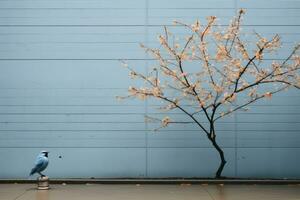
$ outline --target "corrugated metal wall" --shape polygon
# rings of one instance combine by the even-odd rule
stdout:
[[[52,177],[202,177],[213,176],[218,164],[217,154],[206,139],[192,126],[174,126],[155,133],[151,131],[152,125],[144,123],[144,114],[160,115],[151,102],[142,102],[134,100],[119,103],[114,96],[125,94],[130,83],[126,70],[121,67],[119,59],[127,59],[133,65],[144,70],[154,62],[148,59],[139,46],[139,42],[155,46],[157,34],[162,32],[162,25],[171,25],[174,19],[191,22],[198,18],[203,21],[207,15],[216,15],[221,18],[220,23],[226,24],[240,6],[247,9],[244,29],[250,31],[254,29],[268,36],[278,32],[282,37],[285,45],[281,55],[286,55],[291,47],[300,40],[300,24],[299,15],[300,1],[296,0],[184,0],[132,0],[128,1],[118,0],[0,0],[0,178],[23,178],[27,177],[37,153],[42,149],[50,150],[50,166],[46,173]],[[218,129],[220,142],[225,150],[228,162],[223,175],[237,177],[245,177],[300,178],[300,118],[300,91],[292,90],[275,96],[272,101],[259,101],[248,113],[237,113],[220,124]],[[180,116],[180,111],[173,114]]]

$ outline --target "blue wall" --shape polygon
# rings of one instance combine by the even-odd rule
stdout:
[[[132,65],[144,70],[153,63],[138,46],[140,42],[153,46],[157,45],[156,38],[163,30],[163,25],[171,25],[174,19],[192,23],[197,18],[204,20],[207,15],[216,15],[221,18],[220,23],[225,25],[240,7],[247,8],[244,30],[249,31],[255,30],[268,36],[278,32],[282,37],[284,47],[277,59],[282,59],[296,42],[300,42],[300,24],[299,15],[300,1],[290,0],[205,0],[201,1],[197,0],[129,0],[0,0],[0,178],[26,178],[33,164],[36,154],[44,148],[50,151],[50,164],[46,173],[53,178],[112,177],[212,177],[219,163],[217,154],[210,144],[197,128],[191,125],[173,126],[157,132],[150,131],[156,125],[144,123],[144,115],[164,116],[156,108],[160,102],[143,102],[135,100],[119,102],[115,99],[115,95],[124,95],[132,82],[128,77],[128,72],[120,66],[119,59],[127,59]],[[249,112],[239,112],[225,119],[218,125],[219,141],[225,151],[228,162],[224,171],[225,176],[243,177],[300,178],[300,93],[295,89],[274,96],[272,101],[261,101],[251,107]],[[171,114],[171,117],[185,117],[179,111]]]

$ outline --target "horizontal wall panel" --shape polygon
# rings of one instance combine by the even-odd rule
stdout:
[[[16,43],[27,44],[52,43],[56,44],[73,43],[89,43],[87,44],[96,43],[141,43],[144,39],[144,35],[145,31],[144,27],[138,27],[126,26],[121,28],[119,27],[43,27],[15,27],[0,27],[0,43]]]
[[[60,20],[56,19],[56,20],[49,17],[44,19],[38,17],[34,18],[22,18],[24,17],[16,18],[1,18],[0,21],[0,25],[3,26],[115,26],[119,25],[130,26],[140,26],[144,24],[144,21],[143,16],[139,15],[134,16],[130,17],[127,16],[128,13],[124,13],[124,14],[125,15],[120,18],[116,18],[112,15],[108,18],[99,17],[91,18],[78,18],[77,20],[73,20],[70,16],[70,18],[64,18]],[[109,24],[107,22],[110,18],[112,19]],[[133,11],[128,12],[132,13]]]
[[[246,131],[244,130],[254,130],[252,131],[261,130],[266,130],[283,131],[294,131],[298,132],[298,131],[300,127],[300,123],[289,123],[291,124],[284,123],[282,124],[278,123],[274,124],[256,123],[254,127],[253,124],[245,123],[239,123],[237,124],[237,128],[238,132],[240,130]]]
[[[247,13],[244,18],[244,24],[255,25],[263,25],[267,26],[274,25],[280,25],[299,26],[300,24],[298,19],[299,17],[299,10],[300,9],[297,8],[293,9],[287,9],[282,12],[282,9],[249,9],[246,11]]]
[[[116,123],[113,127],[111,123],[104,123],[106,122],[98,123],[51,123],[44,122],[42,123],[0,123],[0,131],[2,132],[19,130],[20,131],[37,131],[42,130],[40,131],[49,130],[92,130],[96,131],[107,130],[117,130],[121,131],[132,130],[144,130],[144,123]],[[199,127],[194,124],[187,126],[176,124],[167,127],[162,130],[165,131],[179,131],[186,132],[184,131],[202,132]],[[218,123],[215,128],[219,131],[234,131],[234,124],[224,123]],[[162,126],[159,122],[155,124],[149,124],[149,130],[154,130]],[[287,130],[288,125],[282,128],[288,131],[294,131],[298,128],[296,125],[292,127],[290,125]],[[251,128],[246,128],[244,124],[241,129],[244,130],[248,130]],[[259,127],[253,130],[260,130],[263,128]],[[207,123],[202,126],[209,127]],[[267,130],[271,128],[265,127],[264,130]]]
[[[44,123],[67,123],[65,124],[72,123],[138,123],[144,123],[144,114],[122,114],[105,113],[101,115],[101,114],[96,115],[96,114],[60,114],[39,114],[39,115],[30,113],[32,114],[4,114],[0,115],[0,119],[1,123],[8,123],[6,124],[13,123],[33,123],[31,124],[37,123],[35,124]]]
[[[209,16],[218,16],[219,20],[219,23],[224,24],[228,24],[230,20],[234,14],[234,9],[181,9],[170,9],[160,10],[150,9],[149,12],[149,24],[158,25],[169,25],[173,24],[173,20],[180,21],[187,23],[191,23],[195,22],[196,18],[202,21],[206,21],[206,17]]]
[[[125,2],[122,0],[112,0],[108,2],[109,1],[101,0],[66,0],[62,1],[58,0],[45,0],[41,1],[31,0],[1,0],[0,3],[0,7],[4,9],[16,8],[25,9],[82,9],[86,8],[95,9],[104,9],[133,8],[145,8],[145,1],[141,0],[132,0],[129,2]]]
[[[66,98],[67,97],[56,97],[52,95],[53,96],[36,96],[32,97],[28,96],[18,97],[6,97],[0,98],[0,101],[1,105],[9,105],[7,106],[16,105],[34,105],[55,105],[53,106],[60,105],[75,105],[75,107],[79,105],[83,105],[87,106],[91,105],[110,106],[127,106],[144,105],[144,102],[139,100],[130,100],[118,101],[115,96],[110,96],[105,98],[104,96],[89,97],[79,96],[74,96]],[[126,96],[128,94],[126,93],[121,93],[121,94],[116,92],[116,96],[118,95],[122,96],[122,95]]]
[[[179,131],[174,132],[170,131],[166,132],[162,131],[150,132],[148,136],[148,143],[149,147],[162,147],[177,148],[204,147],[211,148],[212,146],[211,142],[207,139],[207,137],[204,132],[199,129],[198,131]],[[230,147],[234,147],[234,131],[217,131],[218,135],[217,140],[218,140],[220,145],[224,148]]]
[[[206,9],[213,8],[211,9],[220,8],[226,9],[230,8],[234,8],[235,2],[234,0],[213,0],[202,2],[201,3],[197,0],[188,0],[184,1],[178,0],[173,0],[172,3],[171,3],[167,1],[154,0],[150,0],[149,3],[149,7],[150,9],[155,8],[160,8],[164,9],[171,8],[176,8],[180,9],[185,8],[201,8]]]
[[[244,112],[242,111],[238,113],[240,114],[247,113],[252,114],[256,114],[260,113],[264,114],[265,113],[269,114],[276,113],[282,114],[286,113],[293,114],[300,114],[300,107],[298,106],[265,106],[261,106],[253,107],[255,106],[250,106],[250,109],[248,111]],[[283,96],[282,98],[284,98]]]
[[[128,88],[123,87],[125,88],[0,88],[1,92],[0,94],[0,98],[4,98],[17,97],[21,98],[24,97],[42,97],[54,95],[58,97],[72,98],[75,97],[83,97],[87,98],[91,97],[114,97],[119,93],[120,95],[124,94],[124,97],[128,92]],[[124,102],[126,101],[125,99]],[[120,103],[119,106],[121,105]]]
[[[236,1],[239,7],[240,7],[248,9],[248,8],[251,9],[271,9],[275,8],[282,9],[287,9],[294,8],[292,9],[299,8],[300,8],[300,2],[296,0],[271,0],[265,1],[255,0],[249,1],[240,0]]]
[[[243,32],[250,34],[254,34],[253,33],[254,28],[258,33],[265,34],[263,33],[273,35],[277,33],[278,34],[283,38],[286,36],[284,35],[290,35],[299,34],[300,32],[299,27],[297,26],[285,26],[285,28],[282,28],[282,26],[243,26]],[[244,17],[247,18],[247,16]]]
[[[210,177],[214,176],[219,164],[218,156],[214,148],[155,148],[153,149],[149,149],[149,155],[148,159],[149,167],[149,176],[154,177],[187,177],[191,178],[196,177]],[[224,175],[229,176],[233,176],[234,172],[234,149],[228,148],[224,148],[225,153],[227,156],[228,163],[224,169]]]
[[[29,113],[13,113],[15,114],[2,113],[0,116],[1,123],[8,123],[6,124],[13,123],[64,123],[62,122],[71,123],[110,123],[114,122],[119,123],[126,123],[124,122],[133,123],[137,122],[140,123],[145,123],[145,114],[143,113],[96,113],[92,114],[86,113]],[[152,114],[148,117],[152,117],[158,120],[147,122],[153,126],[160,126],[159,119],[161,119],[167,115],[170,116],[170,115],[166,114]],[[184,122],[193,122],[189,118],[181,113],[179,114],[175,114],[171,115],[171,116],[171,120],[175,121],[181,119],[183,123]],[[233,116],[218,120],[219,124],[231,124],[235,123]],[[199,116],[199,121],[204,124],[209,125],[208,124],[204,116]]]
[[[4,26],[0,28],[1,36],[7,36],[11,35],[16,37],[12,42],[16,40],[18,36],[24,36],[30,37],[28,36],[35,35],[41,37],[45,37],[45,39],[51,39],[51,37],[63,37],[66,35],[71,36],[82,36],[75,39],[79,40],[84,38],[83,36],[87,36],[86,39],[92,39],[96,36],[100,36],[96,39],[102,40],[106,39],[110,37],[114,38],[115,40],[125,38],[124,42],[128,40],[134,38],[131,36],[137,37],[137,39],[142,38],[145,31],[144,27],[134,26],[108,26],[104,27],[100,26],[89,26],[85,27],[75,26],[65,26],[67,27],[59,26],[55,26],[51,27],[45,26],[31,26],[33,27],[27,26]],[[65,37],[65,40],[69,39],[69,37]],[[118,36],[117,38],[112,36]],[[138,37],[136,36],[141,35]]]
[[[41,20],[46,24],[47,20],[61,23],[65,20],[69,20],[73,19],[74,22],[79,22],[75,19],[89,20],[87,19],[99,19],[101,23],[101,21],[110,19],[110,20],[126,18],[132,18],[131,23],[134,23],[134,20],[139,20],[136,24],[142,23],[145,15],[145,9],[118,9],[118,15],[114,15],[115,9],[105,9],[99,10],[91,8],[92,9],[52,9],[48,9],[45,13],[45,9],[16,9],[10,8],[12,9],[2,9],[1,14],[0,12],[0,17],[2,21],[9,21],[30,20],[30,21]],[[135,17],[139,17],[138,19],[134,19]],[[112,17],[112,19],[109,18]]]
[[[0,125],[0,131],[3,132],[14,130],[26,131],[53,130],[96,130],[94,131],[101,130],[125,130],[123,131],[130,130],[143,130],[145,126],[143,123],[130,123],[132,124],[119,123],[115,123],[113,127],[111,123],[99,123],[89,124],[85,123],[79,124],[81,123],[71,124],[65,124],[57,123],[59,124],[51,123],[50,124],[44,123],[38,123],[34,124],[22,123],[8,124],[4,123]]]
[[[131,177],[145,177],[145,148],[47,148],[50,152],[49,156],[50,160],[49,167],[45,172],[49,177],[56,178],[90,178],[94,177],[96,178]],[[0,148],[0,157],[6,161],[1,163],[0,168],[2,172],[1,178],[11,179],[18,178],[27,178],[32,167],[33,167],[36,154],[44,148]],[[18,157],[20,159],[14,159]]]
[[[129,109],[133,107],[119,106],[111,106],[106,106],[96,107],[88,106],[82,107],[78,106],[74,107],[66,106],[65,107],[61,106],[57,107],[51,106],[38,106],[40,107],[35,106],[27,107],[28,106],[6,107],[2,108],[0,113],[5,113],[9,114],[18,113],[22,114],[27,113],[37,113],[35,114],[48,113],[50,114],[55,113],[63,113],[61,114],[68,113],[70,114],[75,113],[84,113],[88,114],[107,113],[141,113],[145,111],[145,108],[140,106],[139,107],[135,107],[135,109]]]
[[[174,131],[172,130],[179,131],[177,130],[188,131],[196,131],[198,130],[202,132],[199,126],[196,125],[198,124],[192,123],[193,124],[180,123],[180,120],[178,120],[178,123],[171,124],[163,129],[163,130],[170,131]],[[234,129],[234,124],[232,123],[218,123],[220,124],[216,124],[216,130],[233,131]],[[152,128],[153,130],[160,127],[162,125],[159,123],[148,123],[148,127],[151,129]],[[203,126],[208,128],[209,127],[209,123],[207,121],[204,123],[202,123]],[[171,118],[172,120],[172,116],[171,114]],[[175,119],[174,121],[176,122]]]
[[[41,148],[53,148],[57,147],[70,148],[70,147],[77,148],[104,147],[108,148],[113,147],[113,148],[144,147],[146,142],[145,137],[145,133],[142,131],[103,131],[75,130],[66,131],[60,130],[54,131],[30,131],[26,132],[10,131],[0,133],[2,138],[0,142],[1,148],[8,147]]]
[[[144,52],[140,48],[138,43],[101,43],[83,44],[79,43],[75,44],[54,44],[49,44],[2,44],[0,50],[0,59],[64,59],[114,59],[137,58],[144,58]],[[111,53],[114,52],[114,54]]]
[[[79,9],[30,9],[8,8],[10,9],[2,9],[0,16],[0,25],[26,25],[24,26],[33,25],[46,25],[50,26],[57,25],[81,25],[85,26],[90,25],[140,25],[144,24],[145,20],[145,8],[137,9],[95,9],[93,8]],[[118,15],[115,14],[116,10],[118,11]]]
[[[257,26],[243,25],[243,22],[241,25],[243,34],[241,36],[248,38],[250,35],[254,36],[254,30],[262,35],[267,34],[271,36],[271,35],[275,35],[276,33],[280,34],[280,36],[284,38],[286,34],[287,35],[291,35],[298,34],[300,33],[298,26],[286,26],[284,29],[280,26]],[[186,29],[179,25],[178,26],[170,25],[165,26],[172,32],[179,35],[184,34],[191,32],[187,29]],[[164,27],[162,26],[151,26],[147,29],[149,29],[149,37],[152,38],[157,34],[159,33],[164,34]],[[198,20],[203,23],[202,24],[202,25],[206,25],[206,19],[204,18],[199,18]],[[228,26],[226,25],[219,27],[221,28],[225,28]],[[194,23],[196,20],[198,19],[194,19]],[[246,15],[245,18],[247,18]]]
[[[270,148],[274,147],[279,148],[289,148],[293,147],[296,148],[300,148],[300,135],[298,131],[288,131],[288,129],[286,130],[266,131],[262,130],[252,131],[246,131],[240,132],[237,136],[237,143],[238,147],[243,148],[248,148],[246,147],[253,148],[266,148],[266,147]],[[286,125],[278,123],[284,127]],[[290,124],[288,125],[292,125],[294,124]],[[254,125],[257,126],[257,124]]]
[[[242,115],[238,115],[237,122],[252,123],[260,123],[258,122],[265,123],[299,123],[300,121],[299,115],[291,115],[287,113],[288,114],[254,114],[248,115],[246,114]]]
[[[298,158],[300,150],[299,148],[243,148],[238,150],[238,177],[249,178],[247,177],[270,178],[274,177],[283,178],[289,178],[294,179],[300,176],[299,171],[300,163]]]
[[[85,88],[127,88],[133,83],[128,76],[129,71],[123,67],[120,60],[94,60],[90,61],[84,60],[31,60],[25,61],[19,60],[21,61],[0,61],[0,68],[2,72],[0,75],[1,88],[72,88],[76,89]],[[135,63],[138,72],[139,71],[144,72],[145,68],[145,63],[142,61],[130,61],[131,64]],[[119,94],[117,93],[114,95],[123,95],[124,93]],[[140,82],[134,82],[137,84]]]

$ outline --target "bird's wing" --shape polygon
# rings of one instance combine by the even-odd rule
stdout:
[[[35,163],[34,169],[33,167],[30,173],[30,175],[32,175],[38,171],[38,169],[40,169],[44,164],[44,159],[42,157],[38,157]]]
[[[42,156],[38,156],[35,162],[35,165],[42,165],[44,161],[44,157]]]

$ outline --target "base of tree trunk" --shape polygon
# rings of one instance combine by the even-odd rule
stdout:
[[[222,176],[222,172],[225,166],[227,161],[225,159],[224,153],[222,149],[220,147],[216,142],[215,138],[211,139],[210,139],[213,145],[219,154],[221,161],[215,176],[216,179],[225,178]]]
[[[217,172],[216,173],[215,179],[216,178],[220,179],[218,178],[223,178],[225,177],[221,175],[223,170],[226,163],[226,161],[224,160],[222,160],[219,167]]]

